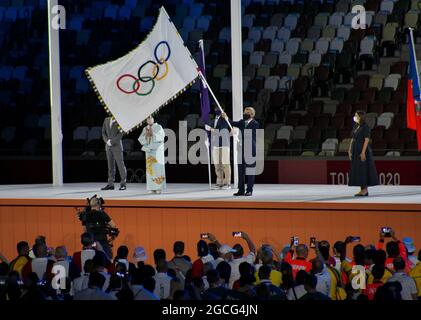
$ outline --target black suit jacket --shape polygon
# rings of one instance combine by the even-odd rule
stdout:
[[[252,156],[255,157],[256,155],[256,141],[257,131],[260,127],[259,122],[254,119],[252,119],[248,125],[246,121],[245,120],[235,121],[231,121],[232,126],[235,127],[239,128],[242,137],[241,148],[243,159],[244,162],[244,157],[245,145],[249,146],[251,143],[252,149]],[[246,130],[251,130],[251,136],[249,132],[247,135],[245,134]],[[250,150],[248,146],[248,150]]]

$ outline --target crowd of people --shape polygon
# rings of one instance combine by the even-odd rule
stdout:
[[[0,300],[20,300],[24,301],[57,300],[252,300],[412,300],[421,299],[421,249],[416,256],[416,249],[411,238],[398,239],[393,229],[389,237],[381,232],[378,244],[365,246],[360,243],[353,245],[352,254],[347,255],[347,249],[350,243],[359,239],[349,237],[332,245],[327,241],[316,241],[309,247],[302,243],[296,243],[294,239],[278,253],[268,243],[257,247],[245,232],[238,233],[240,241],[232,247],[226,244],[221,244],[213,234],[207,233],[197,242],[197,257],[192,258],[184,254],[185,244],[181,241],[176,241],[173,246],[173,255],[170,259],[164,249],[156,249],[153,253],[153,258],[149,259],[143,247],[136,247],[131,255],[127,246],[119,246],[114,258],[110,258],[99,241],[95,241],[93,234],[86,232],[81,235],[81,250],[70,256],[64,246],[49,247],[44,236],[37,237],[32,247],[25,241],[17,243],[17,257],[10,262],[0,253]],[[313,259],[309,259],[310,250],[314,250]],[[59,273],[60,268],[65,271],[65,275]]]

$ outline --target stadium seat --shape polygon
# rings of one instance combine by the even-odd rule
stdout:
[[[386,128],[384,129],[388,129],[391,125],[393,120],[394,114],[387,112],[385,112],[380,115],[377,120],[377,126],[382,126]]]

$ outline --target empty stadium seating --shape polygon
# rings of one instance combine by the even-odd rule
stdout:
[[[406,130],[405,109],[408,61],[408,42],[405,27],[414,27],[417,50],[421,53],[421,29],[420,9],[417,1],[403,0],[325,0],[242,0],[243,72],[244,104],[255,106],[259,120],[267,131],[267,154],[271,156],[326,156],[345,155],[353,123],[352,116],[357,109],[367,111],[367,122],[372,129],[373,147],[377,156],[417,155],[414,132]],[[204,38],[208,80],[223,105],[230,111],[232,93],[231,66],[231,35],[229,14],[229,1],[221,0],[113,0],[76,2],[67,0],[63,2],[68,13],[67,30],[61,32],[63,128],[66,155],[95,155],[104,151],[98,129],[106,115],[92,90],[83,72],[86,67],[112,60],[125,54],[138,44],[151,29],[160,6],[164,4],[188,47],[195,55],[198,40]],[[2,0],[0,4],[0,47],[2,51],[0,58],[0,143],[3,154],[43,155],[49,153],[50,130],[49,126],[48,55],[45,1],[29,0],[16,1]],[[198,86],[193,86],[189,93],[181,96],[161,111],[157,119],[166,127],[175,129],[179,120],[187,120],[189,130],[201,125]],[[356,4],[362,4],[367,12],[365,29],[353,29],[351,25],[355,16],[351,7]],[[126,153],[136,152],[138,131],[125,138]]]

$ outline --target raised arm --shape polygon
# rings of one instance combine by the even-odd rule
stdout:
[[[249,251],[253,253],[254,254],[256,254],[256,249],[255,245],[250,238],[247,233],[243,232],[242,233],[242,238],[246,241],[249,248]]]

